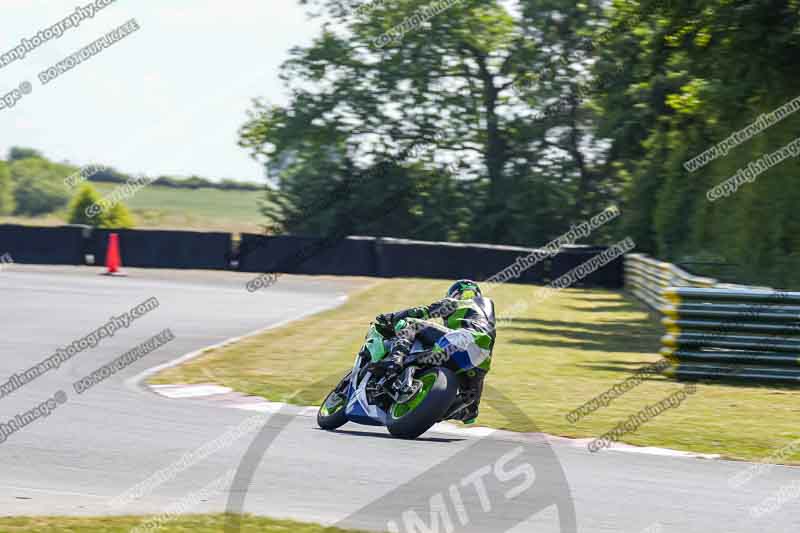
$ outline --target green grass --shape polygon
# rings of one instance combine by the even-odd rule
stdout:
[[[0,216],[0,224],[7,224],[31,226],[59,226],[65,224],[65,214],[58,212],[36,217],[22,216]]]
[[[260,212],[259,203],[264,196],[263,191],[226,191],[208,188],[196,189],[181,189],[151,185],[138,190],[132,197],[124,199],[123,203],[131,210],[134,216],[136,228],[162,229],[183,229],[187,230],[261,233],[265,219]],[[67,223],[68,211],[64,209],[57,212],[38,217],[8,216],[0,216],[0,223],[42,226],[53,226]],[[109,183],[91,183],[101,195],[110,194],[118,185]]]
[[[149,517],[124,516],[118,517],[76,518],[72,517],[26,517],[0,518],[0,530],[4,533],[128,533],[133,528],[145,524]],[[346,530],[282,520],[245,516],[241,522],[241,533],[358,533],[354,530]],[[185,515],[163,524],[157,531],[161,533],[218,533],[224,530],[226,516],[221,514],[214,515]]]
[[[478,425],[521,431],[540,431],[570,437],[598,437],[631,415],[681,389],[683,385],[661,376],[648,377],[642,384],[573,425],[565,419],[567,413],[631,375],[631,370],[659,360],[661,326],[640,304],[617,292],[568,288],[498,328],[498,337]],[[362,341],[368,322],[378,313],[431,302],[442,296],[449,282],[420,280],[383,280],[353,295],[343,306],[219,349],[155,377],[153,383],[216,383],[272,400],[287,400],[301,404],[318,404],[336,379],[347,371]],[[757,460],[800,437],[800,391],[791,389],[700,383],[697,392],[675,409],[670,409],[623,438],[624,442],[723,455],[729,458]],[[507,283],[492,292],[500,316],[517,302],[533,297],[535,287]],[[537,425],[505,415],[512,411],[492,394],[490,387],[498,389]],[[789,462],[800,463],[799,455],[789,458]]]
[[[265,195],[260,191],[226,191],[208,188],[194,189],[180,189],[162,186],[151,185],[138,190],[135,195],[123,201],[134,213],[138,227],[209,230],[258,232],[263,219],[259,209],[259,202]],[[102,195],[110,193],[117,185],[108,183],[92,183]]]

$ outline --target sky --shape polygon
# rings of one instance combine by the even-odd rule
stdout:
[[[238,133],[255,96],[276,104],[287,103],[287,94],[277,74],[293,46],[308,45],[319,31],[319,22],[309,19],[295,0],[117,0],[82,20],[77,27],[66,28],[61,37],[47,40],[18,60],[0,68],[0,98],[27,82],[32,89],[12,106],[0,110],[0,158],[4,159],[11,145],[40,149],[48,159],[80,165],[102,163],[131,174],[197,176],[264,182],[264,169],[237,145]],[[0,0],[0,56],[76,12],[76,7],[92,5],[96,0]],[[140,29],[43,85],[39,74],[133,18]]]

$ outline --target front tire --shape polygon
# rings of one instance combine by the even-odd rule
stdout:
[[[403,403],[394,403],[388,411],[387,429],[393,436],[406,439],[414,439],[421,435],[442,419],[455,400],[458,392],[458,385],[456,375],[447,368],[439,367],[421,372],[415,379],[422,382],[422,386],[415,396]]]
[[[334,430],[344,425],[348,420],[346,415],[347,395],[351,373],[349,372],[335,388],[326,396],[325,400],[320,407],[317,414],[317,423],[320,428],[326,430]]]

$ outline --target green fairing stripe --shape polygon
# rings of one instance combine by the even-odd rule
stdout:
[[[461,322],[465,317],[470,308],[466,306],[459,308],[447,318],[447,326],[453,329],[459,329],[461,326]]]
[[[343,400],[338,394],[337,399],[336,405],[332,406],[332,410],[329,409],[328,405],[333,398],[333,396],[329,396],[328,401],[322,406],[321,413],[324,416],[328,416],[337,412],[343,407],[345,402]]]
[[[387,353],[383,341],[383,337],[373,325],[368,332],[365,344],[370,354],[372,362],[377,362],[384,358]]]
[[[491,356],[490,356],[481,363],[478,367],[488,372],[490,370],[491,366]]]
[[[481,309],[471,301],[466,301],[461,303],[456,311],[448,317],[447,326],[453,329],[459,329],[462,327],[461,320],[464,319],[468,311],[471,310],[479,314],[481,313]]]
[[[482,333],[473,333],[473,335],[475,342],[479,347],[487,350],[491,350],[492,341],[490,336],[486,334]]]

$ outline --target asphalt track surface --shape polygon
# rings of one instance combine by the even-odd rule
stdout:
[[[495,464],[501,456],[521,447],[518,441],[499,435],[483,438],[462,434],[428,432],[423,439],[409,442],[386,438],[385,429],[348,425],[333,434],[318,430],[312,416],[272,416],[261,436],[247,435],[184,470],[123,508],[111,506],[110,500],[214,439],[254,414],[211,399],[166,399],[129,382],[147,369],[224,340],[338,305],[348,290],[363,283],[332,278],[284,277],[273,287],[251,295],[243,287],[250,276],[220,272],[133,271],[127,279],[98,276],[98,269],[14,266],[0,272],[2,335],[0,339],[0,382],[49,356],[55,349],[85,335],[116,315],[155,295],[162,305],[120,332],[0,400],[0,423],[64,390],[69,399],[47,417],[35,421],[0,444],[0,515],[88,515],[158,513],[239,466],[248,447],[272,431],[274,438],[256,465],[244,501],[245,512],[332,524],[345,520],[348,525],[385,531],[392,520],[400,525],[411,507],[430,523],[429,506],[438,493],[456,509],[450,488],[471,472]],[[573,501],[579,532],[720,532],[795,531],[800,524],[796,499],[768,515],[753,519],[748,509],[799,479],[797,468],[776,467],[736,490],[728,487],[729,478],[748,466],[744,463],[605,451],[594,454],[575,444],[529,440],[523,447],[529,464],[533,464],[538,502],[565,497]],[[457,531],[560,531],[556,506],[539,510],[519,496],[511,506],[507,497],[522,477],[503,484],[488,473],[484,503],[475,485],[460,484],[465,513],[450,515]],[[79,396],[72,390],[72,383],[165,328],[173,330],[175,340]],[[188,512],[223,512],[229,495],[227,491],[209,494]],[[562,470],[568,493],[557,487]]]

